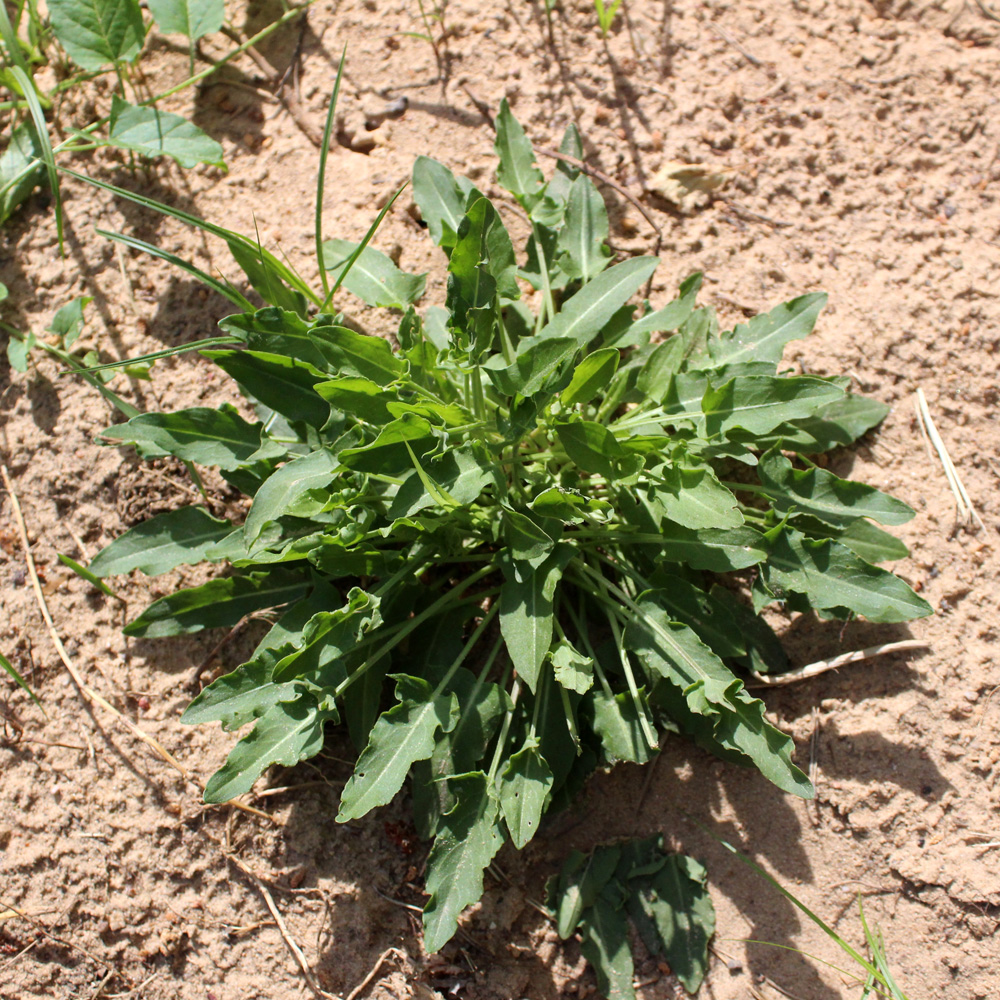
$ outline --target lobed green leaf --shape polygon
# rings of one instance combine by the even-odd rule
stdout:
[[[454,692],[437,694],[426,680],[401,674],[395,674],[398,704],[379,717],[371,733],[368,744],[356,763],[354,771],[343,791],[337,821],[341,823],[362,817],[373,808],[388,803],[402,786],[413,763],[431,757],[438,729],[448,732],[454,728],[459,719],[459,702]]]

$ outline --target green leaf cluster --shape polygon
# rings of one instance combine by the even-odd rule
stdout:
[[[264,307],[230,294],[239,311],[221,324],[234,343],[203,353],[232,378],[257,409],[251,421],[229,406],[137,415],[105,431],[110,442],[212,468],[253,500],[244,523],[227,523],[196,507],[160,515],[117,538],[90,566],[99,576],[139,569],[154,574],[200,560],[229,564],[229,574],[157,600],[126,628],[131,636],[161,637],[234,624],[250,614],[269,614],[273,624],[247,663],[209,685],[186,710],[185,721],[248,729],[205,791],[210,802],[245,793],[269,764],[292,764],[321,750],[325,724],[346,723],[361,755],[342,796],[338,821],[351,822],[391,800],[411,776],[419,831],[434,841],[427,866],[426,946],[436,951],[454,934],[461,911],[482,893],[484,871],[505,840],[522,848],[597,766],[652,759],[665,732],[686,737],[724,760],[756,768],[783,791],[809,797],[812,785],[792,760],[792,740],[770,723],[743,683],[748,673],[788,669],[780,643],[759,612],[772,603],[829,617],[895,622],[930,613],[929,605],[877,561],[899,557],[900,544],[876,524],[897,525],[913,513],[903,503],[814,466],[807,457],[850,442],[879,422],[886,408],[846,393],[846,380],[778,371],[784,345],[811,332],[825,297],[807,294],[726,332],[696,300],[701,275],[688,277],[675,300],[656,312],[632,304],[658,264],[652,257],[614,261],[605,244],[607,214],[591,179],[565,163],[543,177],[523,131],[504,103],[497,119],[498,176],[532,223],[526,248],[516,253],[499,207],[440,163],[421,157],[414,168],[413,193],[429,233],[447,257],[445,304],[416,309],[425,283],[367,245],[321,240],[317,218],[317,254],[335,280],[318,293],[251,241],[188,217],[228,242]],[[670,930],[670,909],[703,893],[698,866],[657,854],[655,867],[623,854],[602,886],[615,900],[580,910],[588,943],[618,968],[624,910],[667,951],[709,923]],[[357,332],[326,311],[339,289],[398,312],[396,343]],[[619,899],[634,882],[642,902],[635,909]],[[571,127],[562,148],[578,156],[580,139]]]
[[[594,966],[603,996],[634,1000],[633,963],[628,927],[632,922],[651,956],[664,959],[689,993],[696,993],[708,968],[708,944],[715,930],[715,911],[707,890],[707,870],[689,855],[665,853],[662,835],[643,840],[634,840],[596,847],[588,856],[576,850],[568,856],[559,875],[548,882],[548,906],[563,940],[579,933],[585,958]]]

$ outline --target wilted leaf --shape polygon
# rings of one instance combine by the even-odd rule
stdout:
[[[708,204],[712,193],[725,185],[729,179],[729,172],[703,164],[693,164],[671,161],[664,163],[661,167],[646,183],[646,190],[670,203],[684,213],[689,213]]]

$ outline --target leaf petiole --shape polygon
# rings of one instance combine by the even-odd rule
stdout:
[[[436,601],[410,619],[390,641],[384,644],[336,687],[334,694],[338,699],[348,687],[360,678],[385,655],[421,624],[451,604],[458,605],[466,602],[479,600],[499,592],[499,587],[463,599],[459,595],[479,580],[495,570],[491,563],[474,573],[459,585],[451,589]]]

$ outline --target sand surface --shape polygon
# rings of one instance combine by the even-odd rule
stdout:
[[[294,117],[258,64],[244,57],[223,75],[168,102],[222,142],[230,172],[159,165],[132,175],[116,153],[79,157],[73,165],[251,234],[311,271],[316,144],[341,47],[349,49],[338,142],[329,160],[325,235],[357,239],[421,153],[435,156],[500,199],[487,117],[505,95],[537,146],[554,146],[571,120],[585,136],[587,159],[640,202],[659,231],[619,191],[606,187],[616,251],[661,253],[651,300],[659,307],[690,271],[705,271],[704,298],[730,323],[806,291],[827,290],[831,301],[811,339],[791,346],[785,357],[821,374],[850,374],[856,389],[894,406],[882,428],[832,468],[904,498],[919,514],[899,532],[913,552],[895,567],[939,612],[907,628],[785,622],[787,645],[797,664],[908,636],[929,648],[870,661],[765,696],[771,718],[796,738],[798,763],[815,768],[816,802],[786,799],[762,778],[672,741],[653,771],[628,766],[594,778],[574,812],[556,817],[522,855],[502,851],[484,900],[443,955],[427,958],[417,935],[425,847],[414,841],[405,798],[358,823],[333,824],[350,745],[333,741],[319,760],[262,779],[248,803],[270,817],[201,805],[198,790],[104,708],[85,704],[57,655],[30,584],[9,496],[0,495],[0,648],[40,694],[48,717],[0,676],[0,997],[22,1000],[127,996],[159,1000],[281,1000],[310,993],[261,891],[263,885],[321,988],[344,997],[551,998],[596,990],[575,942],[562,943],[532,904],[568,849],[654,832],[707,863],[720,922],[705,999],[846,1000],[862,992],[842,975],[772,941],[841,965],[844,957],[788,903],[687,819],[685,812],[741,848],[859,947],[858,894],[912,1000],[967,1000],[1000,996],[1000,844],[998,615],[1000,252],[1000,24],[977,2],[632,0],[603,44],[589,0],[562,0],[549,35],[542,3],[448,1],[437,55],[423,39],[415,1],[316,2],[305,22],[290,25],[260,47],[294,96]],[[223,635],[127,643],[119,629],[153,597],[203,578],[201,569],[115,581],[127,608],[63,570],[57,552],[84,562],[131,523],[193,501],[183,467],[140,464],[93,441],[112,413],[94,392],[43,357],[28,375],[0,369],[0,439],[56,630],[86,684],[166,748],[195,779],[206,780],[234,740],[217,728],[180,726],[190,671],[210,657]],[[67,254],[60,260],[48,198],[39,192],[0,233],[0,279],[10,290],[3,320],[42,333],[59,305],[78,295],[94,296],[84,340],[111,360],[209,336],[228,305],[161,261],[117,251],[93,229],[123,230],[235,278],[225,246],[85,186],[66,182]],[[117,389],[142,410],[222,403],[236,394],[209,362],[192,353],[158,363],[152,383],[118,379]],[[430,271],[426,305],[444,300],[444,268],[404,193],[376,239],[408,271]],[[924,442],[913,405],[920,387],[984,525],[961,526],[941,465]],[[680,209],[664,198],[663,166],[691,162],[728,176],[727,186]],[[111,85],[99,80],[64,97],[61,127],[80,127],[109,106]],[[143,63],[149,87],[157,92],[186,76],[187,55],[158,43]],[[639,961],[642,998],[681,996],[671,974]],[[253,637],[239,636],[213,655],[205,678],[240,663]],[[248,34],[276,15],[257,3],[230,12]],[[392,319],[345,302],[355,320],[373,333],[388,332]],[[366,130],[400,96],[410,99],[406,115]]]

